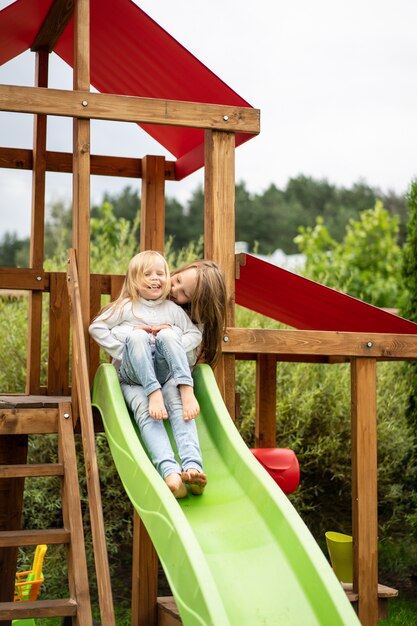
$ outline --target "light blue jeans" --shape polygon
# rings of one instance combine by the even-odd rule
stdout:
[[[169,416],[169,420],[180,460],[181,466],[177,463],[163,420],[156,420],[149,416],[149,404],[147,395],[144,388],[140,385],[121,382],[121,389],[127,405],[132,412],[137,423],[144,443],[147,449],[153,464],[161,476],[165,479],[169,474],[176,473],[193,468],[202,471],[202,457],[198,437],[197,428],[194,420],[185,421],[183,417],[182,403],[178,387],[174,380],[170,379],[162,387],[163,398]]]
[[[186,385],[193,386],[193,381],[185,350],[182,344],[181,335],[178,331],[169,328],[160,330],[155,337],[150,333],[140,329],[136,329],[127,337],[123,352],[121,365],[119,371],[119,382],[141,385],[144,389],[147,396],[161,387],[168,380],[172,378],[177,385]]]

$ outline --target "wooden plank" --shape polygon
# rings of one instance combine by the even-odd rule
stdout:
[[[48,394],[55,395],[68,395],[69,391],[70,330],[69,300],[66,282],[66,275],[62,273],[52,273],[50,277],[49,327],[48,360],[48,381],[47,386]]]
[[[24,484],[24,478],[12,478],[0,480],[0,531],[13,531],[21,528],[22,519]],[[17,546],[6,547],[0,544],[0,599],[7,600],[13,600],[15,576],[17,561]],[[22,464],[26,462],[27,456],[28,437],[24,435],[16,436],[2,435],[0,439],[0,464],[4,465],[15,463]]]
[[[205,197],[204,220],[204,235],[205,257],[216,261],[224,269],[225,275],[227,297],[226,310],[226,325],[234,326],[235,314],[235,254],[234,250],[235,242],[235,137],[233,133],[229,133],[206,130],[205,135]],[[216,368],[216,379],[231,417],[235,420],[235,362],[234,355],[222,355],[221,362]]]
[[[138,179],[142,178],[142,158],[96,155],[91,154],[91,175],[106,176],[125,177]],[[33,170],[33,150],[3,147],[0,147],[0,168],[5,168],[27,170]],[[72,161],[73,157],[72,153],[68,153],[53,151],[46,151],[46,171],[50,172],[67,173],[72,173],[73,167]],[[165,161],[164,179],[168,180],[176,180],[176,167],[174,161]]]
[[[53,476],[61,476],[64,474],[63,463],[51,464],[30,464],[0,465],[0,478],[21,477],[30,477]]]
[[[182,623],[175,601],[173,597],[169,596],[170,597],[158,597],[157,602],[157,606],[158,610],[157,615],[157,622],[158,626],[180,626]]]
[[[0,547],[29,546],[36,545],[44,543],[49,544],[68,544],[70,541],[70,534],[68,530],[64,529],[55,529],[29,530],[20,530],[0,531]]]
[[[70,530],[71,536],[71,548],[68,552],[68,573],[69,589],[71,597],[76,599],[78,610],[74,626],[92,626],[92,620],[89,587],[81,507],[76,454],[71,409],[71,404],[62,402],[59,407],[59,424],[58,457],[61,464],[65,464],[65,473],[62,485],[62,505],[64,526]]]
[[[111,301],[115,300],[120,294],[124,282],[125,276],[117,275],[113,275],[109,278],[111,278],[110,297]]]
[[[50,9],[39,31],[36,36],[31,48],[32,51],[36,51],[41,48],[45,48],[50,52],[53,50],[71,17],[74,9],[74,0],[54,0]]]
[[[14,289],[18,290],[22,289],[31,290],[38,290],[43,291],[46,289],[45,274],[44,270],[24,268],[26,269],[3,267],[0,270],[0,289]]]
[[[0,85],[0,110],[25,113],[39,113],[83,119],[99,119],[164,125],[256,134],[260,133],[260,111],[253,108],[157,99],[89,92],[88,87],[75,91],[4,85]]]
[[[277,434],[276,413],[276,395],[277,391],[276,372],[276,360],[275,355],[266,354],[268,355],[258,355],[256,370],[256,412],[255,435],[255,447],[264,447],[275,448],[277,444],[276,441]]]
[[[14,619],[39,618],[74,616],[77,614],[77,605],[74,599],[58,599],[56,600],[43,600],[19,602],[4,602],[0,603],[0,618],[9,620]]]
[[[93,320],[98,313],[101,307],[101,281],[99,275],[91,275],[90,280],[90,320]],[[94,379],[95,374],[100,363],[100,350],[99,345],[95,342],[91,336],[89,336],[89,344],[90,364],[89,373],[90,387]]]
[[[43,271],[44,248],[45,196],[46,166],[46,137],[47,121],[45,115],[37,114],[34,118],[33,145],[32,199],[31,212],[30,262],[30,267],[39,271]],[[27,393],[39,393],[40,387],[41,352],[42,314],[42,292],[36,291],[29,294],[28,352],[27,359],[26,389]],[[37,87],[48,87],[48,53],[44,49],[36,53],[35,74],[35,83]]]
[[[165,181],[164,177],[165,163],[164,157],[158,156],[146,156],[143,160],[143,176],[141,200],[140,244],[140,250],[156,250],[164,254],[165,232]]]
[[[358,606],[358,616],[363,626],[373,626],[377,623],[378,609],[378,523],[377,500],[377,426],[376,403],[376,361],[372,359],[357,358],[352,360],[351,373],[352,429],[352,523],[353,545],[353,591],[359,593]]]
[[[74,250],[70,250],[69,257],[67,282],[70,296],[73,337],[73,346],[74,362],[73,376],[76,380],[77,396],[79,404],[85,465],[88,470],[86,474],[89,506],[95,561],[96,573],[98,584],[101,619],[108,626],[115,626],[111,586],[101,499],[99,476],[95,443],[88,370],[81,307],[77,268]]]
[[[133,545],[132,580],[132,617],[131,622],[132,626],[160,626],[157,620],[158,564],[158,558],[154,547],[147,531],[138,514],[134,511]]]
[[[370,333],[355,333],[328,331],[256,329],[227,328],[225,333],[228,340],[223,342],[222,350],[227,353],[239,352],[273,354],[319,355],[352,357],[359,356],[375,358],[399,358],[404,360],[417,358],[417,335]]]
[[[58,432],[58,412],[56,408],[44,409],[40,410],[36,408],[21,409],[7,408],[0,408],[0,435],[42,434],[50,434]]]

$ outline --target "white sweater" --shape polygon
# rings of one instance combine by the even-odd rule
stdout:
[[[187,355],[188,361],[192,366],[195,362],[197,355],[197,349],[202,339],[202,333],[192,322],[186,313],[180,306],[169,300],[158,300],[152,301],[141,298],[136,301],[129,301],[117,310],[111,307],[94,320],[89,327],[89,331],[94,340],[111,356],[117,360],[121,359],[126,338],[134,331],[135,326],[145,325],[154,326],[161,324],[170,324],[176,332],[180,333],[182,338],[182,344]]]

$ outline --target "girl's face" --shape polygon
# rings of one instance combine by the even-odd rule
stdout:
[[[168,278],[165,272],[165,267],[162,259],[155,258],[146,268],[139,280],[139,293],[141,297],[147,300],[157,300],[163,295],[165,286],[166,286]]]
[[[197,270],[194,268],[189,268],[177,274],[174,274],[171,278],[171,287],[170,298],[176,303],[180,305],[191,302],[195,289],[197,281]]]

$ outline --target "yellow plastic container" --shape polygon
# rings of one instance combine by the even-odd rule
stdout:
[[[329,531],[325,533],[327,546],[333,570],[339,581],[346,583],[353,583],[353,559],[352,555],[353,551],[352,540],[352,536],[337,532]]]

